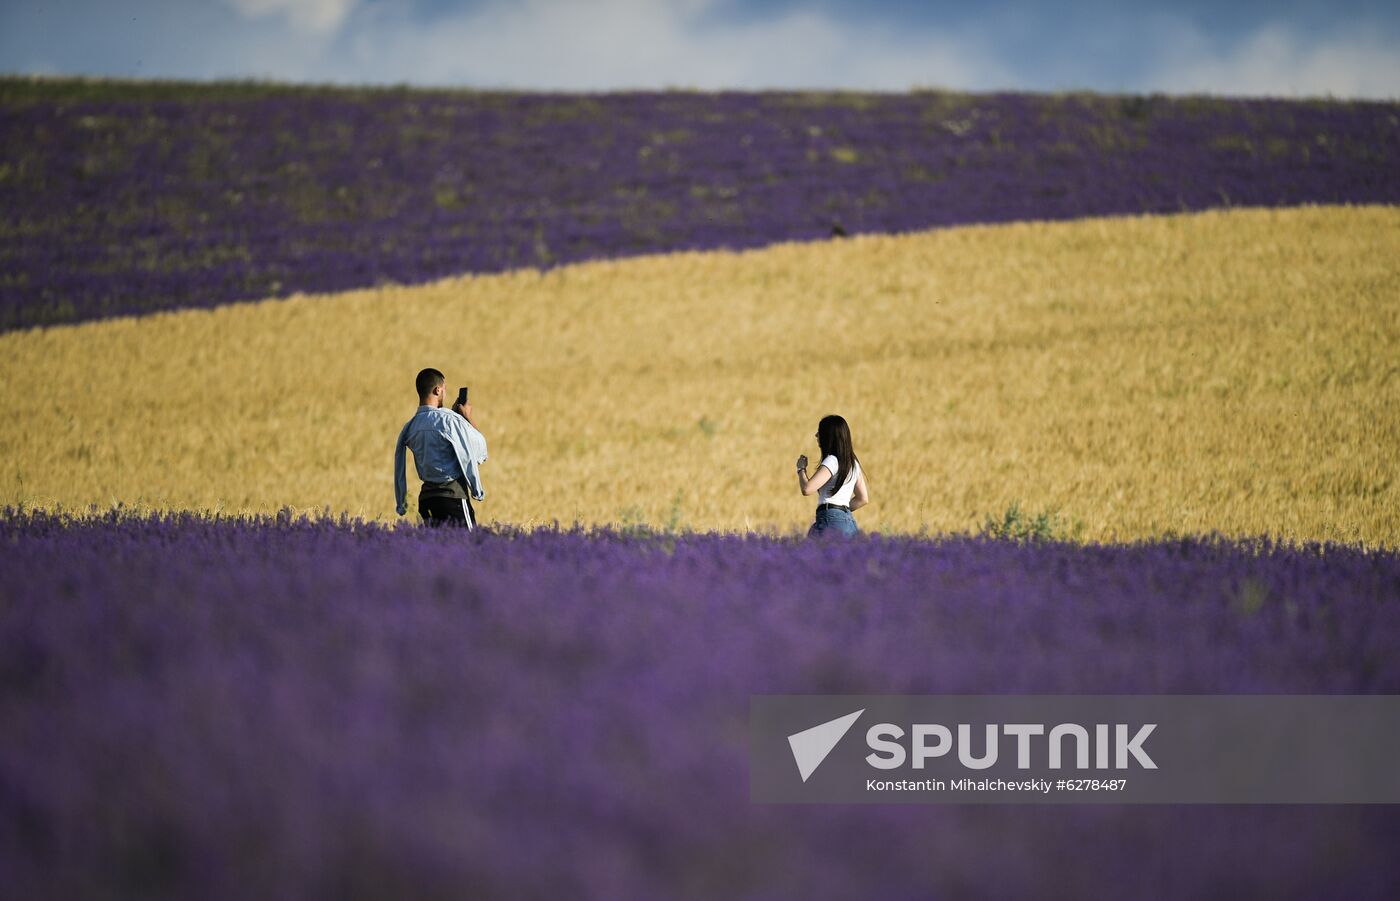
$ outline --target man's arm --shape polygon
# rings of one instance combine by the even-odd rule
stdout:
[[[395,446],[394,463],[394,475],[396,510],[397,515],[402,516],[408,511],[406,506],[407,486],[405,471],[406,461],[405,448],[410,421],[402,429]]]
[[[463,417],[475,428],[479,430],[479,426],[473,417],[473,409],[470,403],[462,405],[454,403],[451,409]]]
[[[479,464],[485,461],[487,454],[485,437],[467,422],[465,417],[455,416],[449,420],[448,437],[453,448],[473,499],[480,501],[484,499],[484,489],[481,483]]]

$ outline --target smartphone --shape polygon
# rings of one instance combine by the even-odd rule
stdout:
[[[467,403],[468,393],[468,387],[460,387],[455,404],[457,406],[462,406]]]

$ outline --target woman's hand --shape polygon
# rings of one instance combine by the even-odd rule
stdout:
[[[800,455],[796,462],[796,467],[799,472],[806,470],[808,465],[808,459],[806,455]]]

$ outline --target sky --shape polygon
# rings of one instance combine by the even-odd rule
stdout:
[[[0,0],[0,73],[191,79],[251,78],[315,83],[388,84],[579,91],[681,88],[746,90],[784,88],[904,91],[913,88],[996,90],[1203,93],[1233,96],[1322,96],[1400,99],[1400,3],[1369,0],[1190,0],[1186,2],[1082,0],[1068,2],[909,0],[386,0]]]

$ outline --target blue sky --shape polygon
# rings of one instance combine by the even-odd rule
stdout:
[[[1258,2],[1253,0],[1132,3],[1086,0],[1053,4],[998,0],[978,3],[896,0],[471,0],[0,0],[0,72],[206,79],[230,77],[345,83],[398,83],[576,90],[643,88],[841,88],[899,90],[917,88],[1203,92],[1224,95],[1400,98],[1400,4],[1357,0]]]

